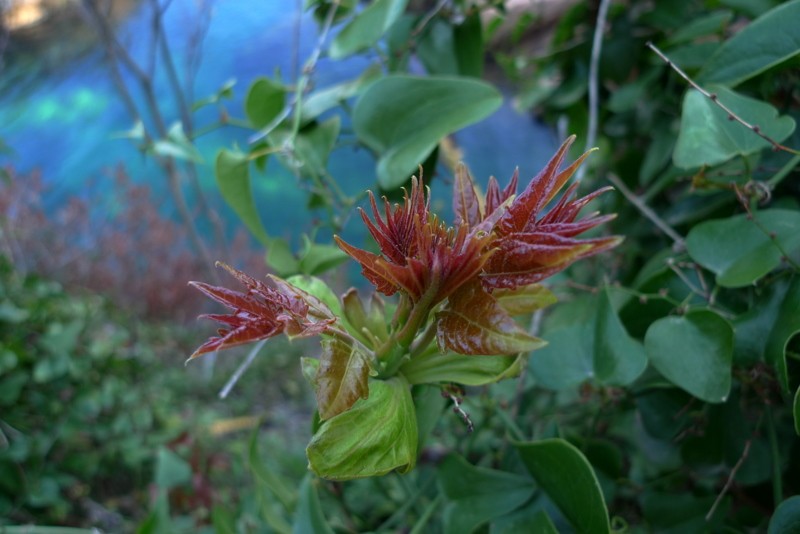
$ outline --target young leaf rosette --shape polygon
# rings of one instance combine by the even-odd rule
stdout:
[[[608,250],[621,242],[619,236],[579,238],[581,234],[610,220],[613,216],[594,213],[579,217],[586,204],[610,188],[601,189],[578,199],[574,182],[558,200],[554,199],[589,153],[561,170],[563,160],[575,137],[570,137],[522,192],[517,194],[517,172],[504,189],[491,177],[485,195],[480,194],[466,168],[457,168],[453,198],[454,223],[449,226],[430,210],[429,194],[421,179],[414,178],[401,204],[392,205],[383,198],[383,215],[373,194],[369,195],[372,218],[362,209],[360,215],[381,253],[366,252],[335,237],[338,246],[361,265],[363,275],[377,290],[367,302],[351,289],[338,300],[324,282],[314,277],[294,277],[286,280],[270,275],[268,285],[223,264],[246,288],[246,293],[192,281],[200,291],[231,309],[233,313],[206,315],[224,326],[190,357],[283,334],[292,337],[321,336],[322,351],[318,359],[303,358],[303,372],[315,389],[320,423],[307,449],[310,469],[323,478],[339,480],[382,475],[394,470],[405,472],[413,468],[417,455],[417,422],[410,387],[416,384],[441,384],[482,385],[518,375],[528,354],[546,344],[523,329],[514,316],[528,314],[555,302],[555,298],[540,282],[580,259]],[[393,302],[385,302],[378,294],[399,297]]]

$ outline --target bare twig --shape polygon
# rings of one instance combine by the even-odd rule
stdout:
[[[705,517],[706,522],[710,521],[719,505],[732,484],[736,474],[747,458],[748,457],[751,444],[751,439],[748,439],[745,443],[744,449],[739,459],[732,469],[722,490],[715,500],[711,508]]]
[[[453,403],[453,412],[460,416],[466,425],[469,433],[474,432],[474,425],[469,415],[462,407],[463,397],[464,391],[458,386],[454,384],[442,387],[441,394],[443,397],[452,401]]]
[[[225,399],[229,394],[232,389],[244,373],[252,363],[267,340],[265,339],[255,344],[243,362],[239,366],[231,377],[219,393],[218,396],[221,399]]]
[[[743,119],[723,103],[719,101],[718,95],[711,93],[700,86],[673,62],[659,49],[652,43],[652,42],[648,42],[647,46],[652,50],[671,68],[696,90],[709,99],[728,114],[729,120],[733,120],[741,124],[772,145],[774,150],[781,150],[796,155],[800,155],[800,151],[794,149],[783,145],[779,143],[764,133],[758,125],[751,124]]]
[[[437,4],[419,23],[414,29],[411,34],[412,38],[418,36],[430,22],[445,6],[450,0],[440,0]]]
[[[619,177],[612,173],[608,173],[608,179],[616,189],[620,191],[626,199],[663,232],[674,241],[674,248],[677,250],[685,250],[685,242],[683,238],[644,203],[644,201],[632,192]]]
[[[591,55],[588,86],[589,110],[588,130],[585,147],[585,151],[592,149],[596,141],[598,127],[599,87],[599,63],[602,47],[603,34],[606,22],[608,9],[610,2],[609,0],[601,0],[598,12],[593,40]],[[575,180],[580,181],[583,177],[586,171],[586,167],[580,166],[577,172]]]

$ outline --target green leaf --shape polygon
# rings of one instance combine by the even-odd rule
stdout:
[[[556,438],[526,443],[514,443],[528,470],[577,532],[589,534],[597,533],[609,534],[609,517],[598,481],[590,464],[579,450],[563,439]]]
[[[798,435],[800,435],[800,386],[795,395],[793,408],[794,422],[795,430]]]
[[[337,115],[323,122],[316,124],[311,128],[307,128],[295,138],[294,155],[300,162],[299,170],[302,175],[314,177],[325,173],[329,156],[334,147],[339,134],[341,123],[341,118]],[[281,139],[278,144],[282,143]]]
[[[192,477],[192,471],[190,465],[179,456],[164,446],[158,448],[156,460],[155,473],[154,477],[156,485],[160,488],[165,490],[185,484],[191,481]]]
[[[727,112],[693,88],[686,93],[683,103],[680,129],[673,157],[674,164],[678,167],[686,169],[720,164],[736,156],[745,156],[771,146],[767,141],[740,123],[729,119]],[[706,90],[717,95],[719,102],[724,104],[745,121],[760,128],[763,133],[778,142],[784,141],[795,129],[795,120],[788,116],[778,116],[778,111],[772,106],[764,102],[740,95],[722,86],[708,86]]]
[[[453,32],[454,47],[456,56],[459,74],[480,79],[483,73],[484,57],[484,44],[482,32],[482,25],[480,11],[476,9],[471,12],[462,22],[454,27]]]
[[[279,238],[271,238],[267,245],[268,249],[265,259],[266,263],[280,276],[289,276],[295,274],[299,271],[299,263],[292,252],[289,244],[286,240]]]
[[[776,321],[769,335],[765,348],[765,360],[776,369],[777,377],[785,394],[789,394],[788,368],[786,358],[786,350],[792,338],[800,333],[800,278],[796,277],[789,286],[779,310]]]
[[[222,149],[217,155],[215,167],[215,174],[218,186],[224,199],[239,217],[253,235],[263,244],[268,244],[270,239],[265,230],[255,205],[251,190],[248,158],[245,154]]]
[[[453,353],[440,354],[435,348],[408,361],[399,370],[411,384],[429,384],[443,382],[452,382],[468,386],[478,386],[493,383],[503,379],[518,376],[527,357],[519,356],[482,356],[464,355]]]
[[[315,379],[316,387],[316,395],[320,419],[325,420],[340,414],[349,410],[358,399],[365,399],[369,396],[368,381],[370,371],[369,358],[356,345],[348,344],[337,338],[324,338],[321,343],[322,349],[319,368]]]
[[[629,385],[644,372],[647,365],[647,359],[644,348],[640,342],[630,337],[623,326],[611,302],[608,287],[600,295],[595,326],[595,344],[593,361],[594,373],[597,379],[603,383],[615,385]]]
[[[334,38],[329,49],[329,54],[332,59],[340,59],[370,47],[376,43],[390,27],[403,13],[408,0],[375,0],[368,6],[354,17]]]
[[[543,510],[537,510],[529,505],[523,509],[510,515],[504,517],[492,522],[490,534],[515,534],[523,532],[541,534],[559,534],[547,513]]]
[[[191,161],[198,163],[203,163],[203,159],[200,153],[194,145],[185,134],[181,123],[177,122],[171,126],[165,139],[157,140],[153,145],[152,149],[154,154],[161,156],[170,157]]]
[[[719,11],[694,19],[688,24],[679,28],[676,32],[671,35],[665,44],[670,46],[691,41],[697,38],[721,32],[726,27],[733,17],[733,14],[729,11]]]
[[[733,347],[733,331],[729,323],[715,313],[707,310],[690,311],[684,316],[663,318],[654,322],[647,331],[645,338],[645,350],[655,368],[670,381],[696,397],[711,403],[723,402],[727,399],[731,385],[731,370]]]
[[[768,534],[800,534],[800,496],[796,495],[783,501],[775,511],[769,523]]]
[[[442,138],[468,125],[483,119],[496,110],[502,102],[502,96],[492,85],[476,80],[459,78],[425,77],[415,77],[403,75],[389,75],[372,84],[356,103],[353,115],[353,126],[358,137],[368,146],[379,154],[377,169],[379,185],[384,189],[390,190],[399,187],[436,146]]]
[[[529,370],[535,381],[543,387],[554,390],[560,390],[575,386],[588,379],[594,375],[593,364],[593,322],[585,325],[577,324],[551,331],[544,332],[548,345],[539,350],[529,362]]]
[[[441,387],[429,385],[417,385],[412,390],[412,396],[414,403],[418,429],[418,449],[422,450],[438,422],[447,401],[442,395]]]
[[[302,101],[302,117],[305,122],[315,119],[324,112],[337,106],[342,102],[360,94],[372,83],[376,80],[380,78],[382,73],[380,65],[376,64],[365,69],[359,77],[351,81],[324,88],[314,92]]]
[[[770,209],[753,213],[754,221],[743,215],[701,223],[692,228],[687,237],[687,250],[694,260],[717,275],[716,282],[723,287],[742,287],[753,283],[780,265],[782,256],[781,249],[789,254],[800,247],[800,212],[780,209]],[[774,240],[769,235],[774,235]]]
[[[440,18],[436,18],[429,23],[424,32],[417,40],[416,53],[429,75],[439,75],[454,76],[459,74],[457,52],[454,43],[454,31],[452,25]]]
[[[699,80],[704,83],[713,82],[723,83],[730,86],[734,86],[796,56],[800,51],[800,33],[796,22],[800,19],[800,0],[794,0],[780,5],[761,16],[725,42],[709,60],[699,75]]]
[[[517,315],[528,314],[556,303],[558,299],[548,288],[540,284],[531,284],[514,289],[496,289],[492,292],[492,296],[496,299],[502,308],[511,315]]]
[[[306,236],[304,239],[304,251],[302,256],[299,261],[299,270],[305,274],[314,275],[323,273],[330,270],[347,261],[350,257],[337,246],[313,243]]]
[[[546,342],[530,335],[518,325],[508,313],[500,306],[495,298],[484,291],[481,284],[477,282],[463,286],[450,296],[447,307],[436,314],[437,328],[437,342],[442,352],[453,351],[460,354],[481,355],[508,355],[532,351],[544,346]]]
[[[300,497],[295,515],[292,531],[293,534],[333,534],[333,530],[328,525],[328,523],[323,513],[317,490],[318,481],[313,479],[310,475],[306,475],[304,478],[299,490]]]
[[[334,480],[344,480],[383,475],[395,469],[402,473],[410,471],[416,462],[417,446],[417,424],[408,382],[400,376],[385,380],[370,380],[369,385],[369,397],[356,402],[351,409],[323,422],[306,449],[311,470],[323,478]]]
[[[283,85],[276,82],[265,77],[259,77],[251,85],[247,93],[244,106],[246,115],[254,128],[261,129],[268,125],[283,111],[285,104],[286,89]]]
[[[439,466],[437,476],[441,489],[449,501],[444,510],[444,534],[468,534],[484,523],[514,510],[521,506],[533,496],[535,490],[534,485],[529,478],[510,473],[473,466],[460,456],[451,453]]]

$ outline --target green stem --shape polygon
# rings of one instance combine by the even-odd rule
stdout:
[[[773,190],[800,162],[800,154],[793,157],[771,178],[766,182]]]

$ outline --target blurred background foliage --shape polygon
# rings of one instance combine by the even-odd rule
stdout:
[[[800,522],[800,368],[798,364],[800,211],[798,200],[800,1],[738,0],[557,2],[356,0],[217,4],[210,2],[80,2],[63,20],[81,20],[80,31],[38,39],[8,0],[3,5],[2,142],[4,169],[0,208],[0,532],[45,532],[48,525],[140,532],[792,532]],[[619,213],[611,232],[627,237],[620,249],[577,265],[547,282],[562,302],[531,324],[550,345],[534,354],[522,378],[464,392],[419,387],[420,466],[408,474],[334,484],[308,475],[303,447],[311,433],[313,402],[300,373],[299,357],[319,350],[312,344],[270,342],[266,350],[226,354],[183,368],[184,359],[205,335],[190,321],[204,306],[185,286],[188,279],[214,280],[213,260],[222,259],[252,273],[319,274],[341,292],[357,279],[329,238],[339,232],[355,243],[366,238],[348,225],[368,186],[394,198],[421,164],[439,209],[450,205],[447,190],[454,163],[464,158],[480,184],[492,173],[504,180],[517,165],[532,176],[558,142],[569,134],[600,150],[590,158],[582,188],[613,184],[619,193],[603,197],[602,211]],[[455,398],[472,420],[474,432],[450,408]],[[709,94],[704,96],[658,53],[663,54]]]

